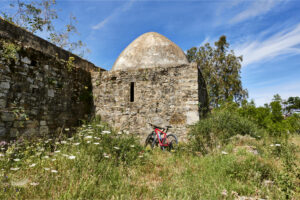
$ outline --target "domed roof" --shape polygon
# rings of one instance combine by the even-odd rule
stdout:
[[[135,68],[146,68],[161,67],[176,66],[189,63],[183,51],[174,43],[162,35],[158,33],[154,32],[149,32],[140,36],[125,48],[113,65],[112,70],[123,70]]]

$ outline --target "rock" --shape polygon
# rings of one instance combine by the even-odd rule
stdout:
[[[2,120],[7,122],[11,122],[14,121],[15,118],[14,113],[10,112],[2,112],[1,117]]]
[[[6,133],[6,129],[4,127],[0,127],[0,137],[1,137],[5,136]]]
[[[39,130],[39,134],[42,135],[47,135],[49,133],[49,129],[48,126],[40,126]]]
[[[10,137],[18,137],[19,136],[19,132],[17,128],[11,128],[10,131]]]
[[[23,57],[25,58],[21,58],[21,62],[22,62],[26,64],[31,64],[31,60],[27,57]]]
[[[54,95],[54,90],[52,89],[48,89],[48,97],[52,97],[53,99]]]
[[[5,89],[9,89],[10,87],[10,82],[1,82],[0,84],[0,88]]]
[[[4,99],[0,99],[0,109],[3,108],[7,107],[6,106],[6,100]]]

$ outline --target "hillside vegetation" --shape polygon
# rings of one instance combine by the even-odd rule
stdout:
[[[0,187],[0,199],[261,199],[300,199],[300,150],[300,136],[297,132],[297,124],[300,120],[295,115],[293,119],[282,119],[279,126],[275,120],[264,124],[262,119],[257,122],[252,118],[255,112],[249,112],[249,105],[239,108],[230,103],[212,111],[210,115],[193,126],[190,133],[188,143],[181,143],[174,152],[163,151],[158,148],[153,150],[144,148],[140,143],[138,138],[126,132],[116,132],[107,125],[96,119],[79,127],[71,137],[59,136],[54,139],[49,138],[30,140],[21,139],[16,142],[1,148],[0,167],[1,178]],[[271,110],[263,119],[273,116]],[[271,129],[275,126],[280,128]],[[272,127],[269,123],[273,123]]]

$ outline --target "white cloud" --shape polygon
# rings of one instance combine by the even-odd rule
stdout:
[[[261,15],[266,13],[272,9],[274,7],[283,1],[285,0],[255,0],[257,1],[252,1],[248,7],[244,10],[239,13],[230,20],[229,22],[233,24],[236,23]],[[242,2],[244,1],[240,1],[240,3]],[[235,4],[238,5],[240,4]]]
[[[259,35],[256,40],[240,45],[236,46],[235,47],[237,55],[243,55],[244,60],[243,61],[243,66],[246,66],[250,64],[262,61],[265,61],[280,55],[300,54],[300,48],[296,46],[300,44],[300,23],[294,27],[278,33],[271,36],[271,37],[261,40]]]
[[[116,9],[108,16],[103,20],[101,21],[97,24],[92,27],[92,29],[97,30],[101,29],[102,28],[109,22],[117,16],[121,14],[123,12],[127,11],[132,5],[135,0],[129,0],[128,2],[124,3],[125,4],[121,6]]]
[[[263,106],[265,103],[269,103],[272,101],[273,97],[275,94],[279,94],[282,98],[282,99],[286,99],[291,96],[299,96],[300,94],[300,81],[291,81],[293,82],[289,82],[278,85],[279,84],[265,87],[255,88],[252,92],[251,88],[249,91],[249,95],[250,99],[254,99],[255,103],[259,106]]]

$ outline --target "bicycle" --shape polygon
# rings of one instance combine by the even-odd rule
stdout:
[[[169,151],[176,149],[177,144],[178,146],[178,141],[177,137],[173,134],[168,134],[167,136],[168,129],[173,127],[171,126],[166,126],[166,128],[163,128],[150,123],[147,123],[154,128],[154,132],[153,130],[147,137],[145,141],[145,147],[148,147],[146,146],[151,145],[152,150],[155,146],[160,146],[163,151],[166,147]],[[162,136],[163,134],[163,138]]]

